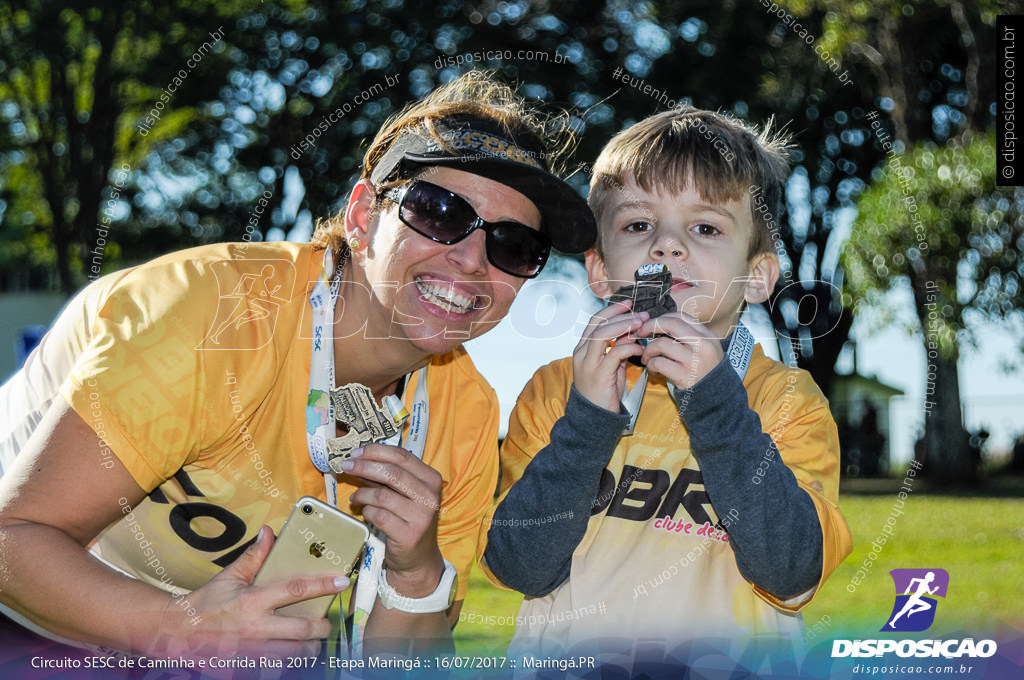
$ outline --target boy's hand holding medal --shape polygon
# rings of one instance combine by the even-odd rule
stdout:
[[[717,335],[692,315],[678,309],[671,295],[672,273],[664,263],[642,265],[635,274],[636,284],[618,289],[610,298],[610,302],[634,299],[633,312],[646,310],[650,318],[635,332],[640,344],[645,346],[639,361],[653,374],[661,374],[679,389],[689,388],[710,372],[723,358],[724,354]]]
[[[573,383],[578,393],[592,403],[615,413],[620,413],[620,399],[626,384],[625,363],[630,357],[640,357],[644,347],[636,342],[636,333],[644,323],[651,319],[648,311],[632,312],[633,300],[629,297],[623,301],[613,303],[593,316],[573,353]]]
[[[642,265],[635,273],[636,284],[620,288],[608,299],[611,304],[633,299],[633,313],[648,312],[649,318],[635,333],[644,349],[638,360],[650,373],[662,375],[680,389],[689,388],[710,372],[723,358],[724,354],[717,335],[692,315],[678,309],[671,295],[672,275],[667,265],[660,263]]]
[[[714,369],[724,359],[724,352],[721,346],[721,338],[705,324],[686,312],[681,311],[649,320],[636,333],[642,338],[650,338],[641,356],[641,361],[650,373],[662,375],[678,389],[689,389]]]

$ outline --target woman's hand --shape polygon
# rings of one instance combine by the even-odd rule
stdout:
[[[255,542],[234,562],[204,585],[185,597],[195,611],[193,617],[186,616],[186,608],[172,599],[165,610],[166,637],[169,646],[159,652],[168,656],[199,656],[232,654],[271,657],[313,656],[318,653],[321,639],[330,636],[332,626],[326,618],[310,618],[275,614],[275,609],[298,602],[343,591],[349,587],[349,579],[343,576],[302,577],[267,586],[253,586],[252,583],[275,541],[270,527],[263,526]]]
[[[436,589],[444,569],[443,560],[437,541],[437,528],[443,479],[441,474],[408,451],[399,447],[380,444],[370,444],[353,452],[353,457],[342,464],[348,474],[361,479],[367,484],[352,494],[351,503],[363,506],[362,515],[386,535],[385,565],[389,585],[406,597],[418,598],[428,595]]]
[[[437,589],[445,567],[437,541],[437,529],[443,480],[441,474],[405,449],[381,444],[371,444],[353,452],[353,458],[343,463],[346,473],[361,479],[366,484],[351,495],[352,504],[363,506],[362,515],[386,535],[385,566],[388,584],[400,595],[409,598],[425,598]],[[367,623],[364,654],[376,656],[420,656],[434,653],[445,654],[454,652],[450,631],[462,603],[456,600],[447,612],[412,614],[396,609],[386,609],[377,602]]]
[[[275,586],[253,587],[251,583],[274,543],[271,530],[264,527],[257,541],[232,564],[197,590],[179,597],[114,570],[88,553],[87,547],[102,530],[124,516],[123,507],[136,507],[146,495],[116,457],[110,467],[96,464],[95,455],[104,445],[90,428],[59,396],[14,464],[0,479],[0,586],[0,601],[57,635],[149,656],[223,657],[238,653],[254,656],[315,654],[330,628],[326,620],[274,615],[275,608],[306,599],[340,591],[348,586],[347,581],[335,583],[333,578],[298,578]]]

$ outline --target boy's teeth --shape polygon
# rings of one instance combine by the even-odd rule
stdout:
[[[433,283],[417,278],[416,281],[417,287],[424,299],[448,312],[452,311],[463,314],[473,309],[473,299],[454,292],[454,286]]]

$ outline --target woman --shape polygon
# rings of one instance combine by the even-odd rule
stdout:
[[[223,244],[184,251],[100,279],[71,301],[20,373],[1,389],[10,422],[0,446],[0,601],[11,620],[50,637],[155,656],[312,655],[330,631],[327,620],[276,615],[276,608],[348,588],[344,575],[259,587],[250,585],[274,539],[289,512],[302,494],[322,497],[377,527],[383,542],[361,569],[356,624],[365,623],[366,651],[385,649],[389,640],[448,640],[465,592],[481,516],[497,483],[497,400],[460,345],[498,323],[523,283],[542,269],[550,247],[580,253],[594,242],[594,221],[581,197],[549,171],[542,123],[507,87],[470,72],[389,120],[373,141],[344,213],[320,226],[312,244]],[[347,432],[332,416],[330,389],[352,383],[367,386],[378,404],[390,394],[400,398],[413,417],[397,436],[344,453],[333,440]]]

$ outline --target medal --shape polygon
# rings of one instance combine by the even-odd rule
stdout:
[[[409,412],[395,394],[384,397],[383,408],[378,407],[369,388],[359,383],[350,383],[329,390],[334,409],[336,420],[347,425],[349,430],[344,436],[327,440],[328,462],[333,471],[340,474],[346,472],[341,466],[342,462],[351,458],[351,451],[368,443],[377,443],[389,439],[399,433],[402,424],[409,416]]]
[[[634,274],[635,284],[619,288],[608,300],[609,303],[623,302],[629,300],[633,300],[632,312],[637,313],[647,310],[652,318],[676,311],[677,307],[670,294],[672,283],[672,276],[668,267],[662,263],[642,265]]]
[[[672,275],[668,267],[662,263],[654,263],[641,266],[634,274],[635,283],[618,289],[608,300],[609,304],[633,300],[632,310],[635,314],[646,310],[652,318],[676,311],[677,307],[670,294],[672,283]],[[623,436],[632,436],[645,392],[648,379],[648,373],[645,367],[638,381],[630,391],[624,386],[621,401],[631,417],[623,431]],[[642,367],[638,357],[630,357],[631,363]],[[650,339],[639,338],[637,342],[646,346]]]
[[[609,304],[633,299],[633,303],[632,312],[649,311],[651,318],[676,311],[677,307],[670,295],[672,280],[671,272],[664,263],[654,263],[641,266],[634,274],[635,283],[618,289],[608,300]],[[753,352],[755,341],[748,329],[741,323],[737,323],[726,352],[728,361],[741,380],[745,377]],[[646,389],[648,374],[645,367],[640,377],[631,390],[624,386],[621,400],[630,417],[623,431],[623,436],[632,436]],[[677,388],[667,380],[668,391],[675,398]],[[631,357],[630,361],[641,366],[636,357]],[[638,339],[645,346],[649,339]]]

